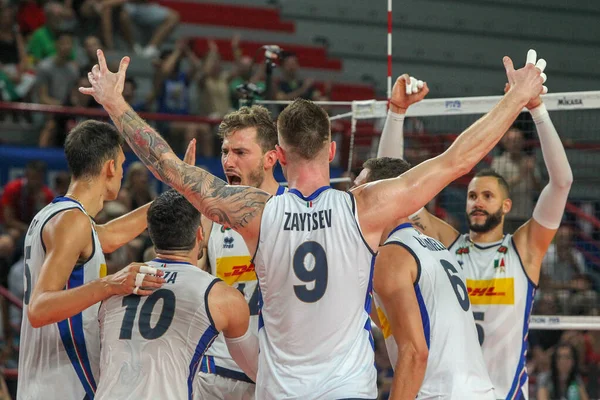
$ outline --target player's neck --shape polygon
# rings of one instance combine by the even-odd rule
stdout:
[[[322,165],[315,161],[311,160],[309,161],[303,160],[292,165],[288,165],[287,172],[288,185],[290,189],[295,189],[302,193],[305,196],[309,196],[321,187],[330,185],[330,173],[328,164]]]
[[[491,230],[486,232],[475,232],[471,230],[469,234],[470,240],[474,243],[491,243],[500,241],[504,237],[503,230],[503,222]]]
[[[175,251],[171,252],[167,251],[157,250],[155,259],[158,259],[171,261],[175,263],[188,263],[196,266],[197,255],[197,251],[196,254],[195,261],[193,256],[192,251],[188,252],[183,252]]]
[[[272,171],[268,172],[270,173],[267,173],[265,178],[259,188],[272,195],[276,195],[279,187],[280,185],[275,179],[272,173]]]
[[[65,196],[75,200],[81,204],[90,217],[95,217],[100,211],[103,208],[105,188],[101,185],[96,185],[91,181],[74,180],[70,185]]]

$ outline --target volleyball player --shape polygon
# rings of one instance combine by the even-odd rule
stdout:
[[[102,303],[99,314],[101,330],[101,347],[100,378],[96,400],[108,400],[128,398],[143,399],[191,399],[199,361],[219,333],[223,332],[223,342],[246,374],[255,379],[258,354],[257,335],[248,329],[249,313],[248,305],[240,292],[199,268],[195,265],[203,239],[199,212],[179,193],[169,190],[159,196],[148,209],[148,230],[158,256],[146,264],[164,273],[165,285],[145,298],[136,295],[114,296]]]
[[[131,147],[156,176],[179,191],[207,217],[239,232],[254,255],[254,261],[263,300],[259,318],[260,349],[256,397],[262,399],[283,398],[376,398],[377,392],[369,314],[374,251],[388,222],[409,215],[424,205],[446,185],[469,170],[491,150],[527,102],[542,92],[542,80],[539,70],[530,65],[515,71],[511,59],[505,56],[504,61],[511,88],[492,111],[465,131],[445,153],[412,169],[400,177],[371,183],[357,188],[351,193],[329,189],[329,165],[335,154],[335,143],[331,141],[329,119],[324,110],[310,101],[296,100],[281,113],[278,120],[278,156],[291,190],[279,196],[272,196],[261,189],[228,185],[202,169],[185,164],[172,151],[166,142],[131,109],[121,95],[129,58],[123,58],[118,73],[108,71],[102,51],[98,51],[99,61],[90,74],[91,88],[80,88],[82,92],[93,96],[107,111]]]
[[[138,236],[146,227],[147,205],[105,225],[96,225],[92,219],[102,208],[104,201],[116,199],[121,183],[125,157],[122,150],[122,140],[114,127],[109,124],[90,120],[81,123],[71,130],[65,144],[65,155],[72,174],[72,181],[66,195],[55,199],[34,217],[25,238],[25,289],[19,360],[18,400],[44,399],[75,400],[94,397],[98,376],[100,341],[97,315],[100,302],[113,295],[135,293],[146,296],[152,290],[140,290],[140,286],[155,288],[162,286],[163,278],[144,274],[147,270],[135,263],[112,275],[107,275],[104,252],[111,252]]]
[[[223,139],[221,159],[223,170],[229,184],[256,187],[274,196],[284,193],[284,188],[278,184],[273,175],[273,169],[277,162],[276,148],[277,140],[277,129],[270,114],[266,108],[257,105],[250,107],[243,107],[237,111],[227,114],[219,127],[219,136]],[[254,265],[251,261],[251,255],[241,235],[234,230],[212,221],[203,216],[202,223],[207,234],[205,239],[208,264],[205,269],[243,293],[248,303],[250,311],[250,329],[254,334],[258,335],[259,290]],[[219,336],[206,352],[206,356],[202,359],[194,393],[196,399],[206,399],[248,400],[254,398],[255,386],[253,380],[248,377],[232,358],[226,346],[223,336]]]
[[[470,233],[461,235],[450,225],[422,210],[411,217],[412,222],[429,235],[438,239],[453,253],[464,270],[478,331],[478,340],[482,347],[484,358],[498,398],[528,398],[528,377],[526,367],[526,359],[528,326],[536,288],[539,281],[542,260],[560,224],[573,177],[563,146],[540,96],[535,96],[527,102],[526,107],[531,113],[538,132],[542,153],[549,175],[549,182],[542,191],[530,219],[514,233],[504,233],[504,216],[509,213],[512,205],[508,185],[503,177],[491,170],[479,171],[468,185],[466,209]],[[542,59],[536,62],[536,53],[531,49],[527,57],[527,64],[535,65],[541,73],[547,63]],[[401,129],[385,128],[384,132],[401,136]],[[509,81],[507,89],[514,83]]]

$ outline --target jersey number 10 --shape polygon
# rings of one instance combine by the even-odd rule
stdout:
[[[139,332],[144,339],[151,340],[159,338],[167,331],[171,324],[175,313],[176,301],[175,295],[171,290],[165,289],[159,289],[146,298],[144,300],[139,316]],[[126,307],[125,312],[121,327],[119,339],[131,340],[133,327],[142,297],[135,295],[130,295],[123,298],[121,306]],[[159,299],[163,299],[163,305],[157,322],[153,328],[150,324],[150,320],[155,306]]]

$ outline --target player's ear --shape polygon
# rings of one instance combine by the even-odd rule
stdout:
[[[507,198],[503,200],[502,209],[503,207],[503,214],[508,214],[512,208],[512,200],[509,198]]]
[[[196,235],[196,241],[199,242],[203,242],[204,238],[203,229],[202,225],[200,225],[197,230]]]
[[[287,164],[286,156],[285,152],[281,146],[277,145],[276,146],[276,151],[277,157],[281,165],[283,166]]]
[[[104,168],[106,168],[106,172],[108,177],[112,177],[116,175],[116,160],[112,159],[106,160]]]
[[[265,153],[264,158],[264,165],[265,169],[269,169],[273,167],[277,162],[278,159],[277,150],[270,150]]]
[[[329,151],[329,162],[332,162],[335,157],[336,151],[336,143],[335,141],[331,141]]]

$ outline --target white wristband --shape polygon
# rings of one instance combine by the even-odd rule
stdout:
[[[388,114],[392,119],[395,123],[396,122],[402,123],[403,122],[405,118],[405,114],[399,114],[394,112],[390,110],[388,110]]]
[[[550,116],[549,115],[549,114],[544,103],[541,103],[539,106],[529,111],[535,123],[541,122],[544,119]]]

